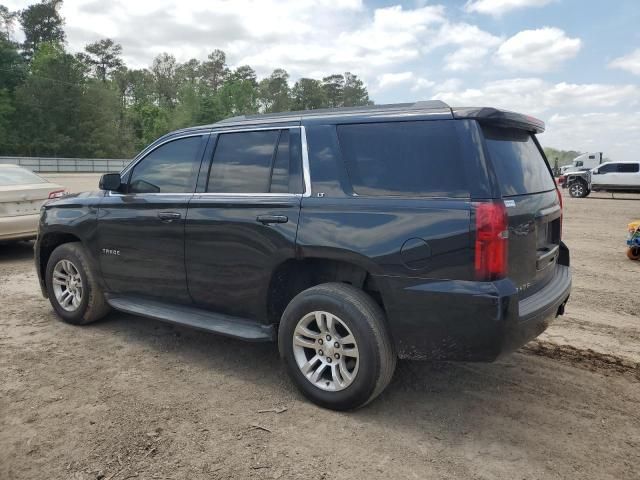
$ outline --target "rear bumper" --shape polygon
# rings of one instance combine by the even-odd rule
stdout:
[[[519,348],[545,331],[552,321],[559,315],[564,314],[564,308],[570,296],[572,281],[570,267],[557,264],[555,276],[543,289],[518,303],[518,315],[512,318],[506,317],[504,334],[500,353],[509,353]]]
[[[5,217],[0,217],[0,241],[9,240],[17,240],[32,239],[36,237],[38,228],[39,218],[39,213],[34,214]]]
[[[390,327],[399,358],[474,361],[492,361],[504,354],[514,351],[542,333],[558,315],[563,313],[571,290],[571,272],[569,266],[557,264],[555,276],[543,289],[521,301],[515,285],[508,279],[493,282],[447,281],[429,281],[414,279],[384,277],[389,294],[385,300]]]

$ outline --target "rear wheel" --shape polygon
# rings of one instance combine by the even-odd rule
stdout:
[[[103,317],[111,310],[105,300],[102,290],[97,282],[83,247],[79,242],[62,244],[52,252],[47,264],[45,279],[46,286],[50,302],[56,312],[65,322],[77,325],[82,325],[90,323]]]
[[[350,285],[335,283],[329,283],[313,287],[302,292],[291,301],[284,313],[280,324],[278,340],[280,353],[286,364],[289,374],[296,385],[306,397],[321,406],[337,410],[348,410],[363,406],[380,394],[390,381],[396,364],[396,357],[387,328],[383,311],[366,293]]]
[[[640,260],[640,247],[631,247],[627,248],[627,257],[632,260]]]
[[[586,197],[589,193],[589,189],[585,182],[579,180],[574,182],[573,182],[569,188],[569,192],[571,197],[580,198]]]

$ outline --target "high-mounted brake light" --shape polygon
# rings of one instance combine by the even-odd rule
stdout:
[[[60,189],[62,190],[58,190],[50,192],[48,196],[48,199],[53,199],[63,197],[65,194],[66,193],[64,189]]]
[[[484,202],[475,204],[476,233],[475,250],[475,267],[476,279],[484,281],[490,281],[504,278],[507,273],[508,224],[507,213],[504,203],[500,202]]]

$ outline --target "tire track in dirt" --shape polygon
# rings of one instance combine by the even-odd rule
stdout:
[[[640,381],[640,363],[614,355],[595,351],[591,349],[583,349],[564,344],[559,344],[542,340],[535,340],[522,347],[521,351],[527,354],[539,356],[561,361],[570,365],[592,371],[598,371],[606,373],[628,374]]]

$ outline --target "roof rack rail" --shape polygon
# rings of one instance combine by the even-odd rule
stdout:
[[[339,114],[354,113],[372,111],[378,111],[401,109],[450,109],[449,105],[440,100],[428,100],[409,103],[386,104],[345,107],[315,109],[300,111],[291,111],[262,114],[242,115],[236,116],[221,120],[216,124],[221,124],[237,122],[254,119],[267,119],[284,117],[309,116],[316,115]]]
[[[452,108],[448,104],[440,100],[428,100],[426,101],[419,101],[414,103],[412,108],[419,109],[447,109]]]

